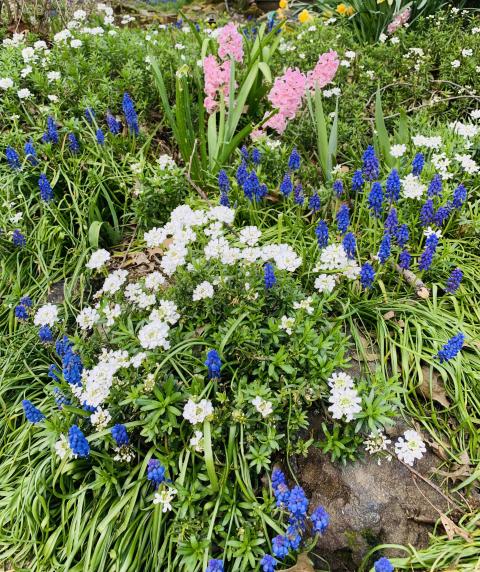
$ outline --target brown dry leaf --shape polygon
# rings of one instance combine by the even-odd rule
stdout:
[[[467,477],[471,476],[472,473],[470,465],[470,459],[467,451],[463,451],[460,456],[460,464],[456,464],[456,469],[450,472],[446,471],[438,470],[437,473],[441,476],[454,480],[462,480]]]
[[[366,361],[370,362],[374,362],[379,360],[380,358],[379,354],[375,353],[369,353],[368,349],[371,349],[370,345],[364,336],[360,334],[359,336],[361,344],[365,351],[365,357]],[[352,356],[355,360],[359,361],[363,356],[356,352],[352,352]]]
[[[162,248],[158,247],[153,247],[155,248],[150,248],[146,250],[148,254],[149,258],[150,257],[157,255],[162,255],[164,251],[163,250]]]
[[[138,267],[144,265],[150,266],[154,267],[147,256],[144,252],[136,252],[129,255],[127,259],[122,263],[121,267],[123,268],[133,266]]]
[[[455,535],[460,536],[467,541],[471,541],[473,540],[470,534],[466,531],[456,525],[452,520],[442,513],[440,516],[440,518],[446,532],[448,539],[451,540],[453,539]]]
[[[395,312],[393,311],[389,311],[383,315],[383,318],[386,320],[390,320],[394,318],[395,316]]]
[[[290,568],[285,570],[284,572],[315,572],[315,571],[310,560],[306,554],[303,553],[299,555],[297,562],[294,566]]]
[[[440,444],[435,441],[427,440],[427,442],[430,447],[439,458],[445,461],[449,461],[451,459],[450,458],[447,452],[449,448],[449,445],[445,443]]]
[[[423,365],[422,370],[423,381],[418,388],[420,392],[424,397],[433,399],[445,407],[449,407],[450,403],[444,388],[436,372],[432,372],[431,385],[430,382],[430,369]]]

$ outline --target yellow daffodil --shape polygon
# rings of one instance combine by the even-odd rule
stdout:
[[[288,9],[288,1],[286,0],[280,0],[279,3],[279,8],[282,9]]]
[[[312,16],[308,11],[306,8],[299,13],[298,18],[299,22],[303,24],[309,22],[313,21],[313,17]]]
[[[336,11],[339,14],[343,16],[351,16],[354,12],[354,10],[352,6],[347,5],[343,3],[342,3],[337,6]]]

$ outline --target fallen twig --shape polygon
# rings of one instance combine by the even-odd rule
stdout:
[[[392,266],[398,273],[404,277],[408,284],[414,288],[418,297],[422,299],[427,299],[430,294],[429,290],[420,278],[417,277],[412,271],[403,269],[396,263],[392,262]]]

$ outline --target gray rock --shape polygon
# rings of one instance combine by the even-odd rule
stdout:
[[[439,511],[446,512],[449,508],[446,499],[426,483],[417,477],[395,458],[390,461],[384,460],[378,465],[376,456],[345,465],[330,462],[329,458],[313,447],[307,458],[298,461],[300,483],[311,500],[311,508],[322,504],[331,516],[329,529],[319,542],[315,552],[330,563],[331,570],[355,571],[365,555],[372,547],[381,544],[411,544],[417,548],[428,545],[428,535],[439,516]],[[428,478],[439,461],[434,455],[428,453],[415,466],[416,471]],[[319,567],[324,570],[325,565]]]

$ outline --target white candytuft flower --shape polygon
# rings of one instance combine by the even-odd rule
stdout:
[[[195,289],[193,293],[193,301],[198,301],[203,299],[212,298],[214,295],[214,287],[209,281],[204,281],[198,285]]]
[[[138,334],[138,338],[142,347],[146,349],[154,349],[161,347],[165,349],[169,349],[170,343],[167,338],[169,333],[169,326],[165,322],[158,320],[154,320],[141,328]]]
[[[273,411],[273,407],[271,402],[264,400],[261,396],[256,396],[251,402],[255,408],[264,418],[270,415]]]
[[[212,404],[208,399],[203,399],[197,403],[190,398],[184,406],[183,417],[187,420],[193,425],[201,423],[209,416],[213,415],[214,409]]]
[[[159,290],[160,286],[164,285],[166,281],[164,276],[158,271],[154,271],[146,275],[145,280],[145,287],[155,292]]]
[[[255,226],[248,226],[243,228],[240,232],[240,237],[239,239],[241,243],[246,244],[250,246],[255,246],[258,242],[261,236],[261,231]]]
[[[39,326],[48,326],[52,327],[58,320],[58,308],[56,305],[48,303],[40,307],[37,311],[34,318],[34,325]]]
[[[335,286],[335,276],[331,275],[324,274],[320,274],[316,279],[314,283],[314,286],[319,292],[324,293],[322,292],[331,293]]]
[[[203,452],[204,448],[203,443],[203,432],[199,430],[195,431],[194,435],[190,440],[190,446],[197,452]]]
[[[343,390],[332,391],[329,400],[331,404],[327,409],[331,412],[334,419],[341,419],[345,416],[345,421],[351,421],[357,413],[361,412],[361,400],[356,389],[354,388],[347,388]]]
[[[127,270],[120,269],[113,271],[105,280],[101,292],[109,294],[113,294],[120,290],[120,289],[126,281],[128,274]]]
[[[62,460],[66,458],[70,458],[72,456],[72,452],[69,446],[68,441],[65,435],[61,434],[59,440],[55,444],[55,450],[59,458]]]
[[[94,413],[90,416],[90,420],[93,426],[99,431],[105,429],[111,421],[111,415],[107,409],[103,409],[98,406]]]
[[[399,158],[403,156],[406,152],[407,148],[405,144],[396,144],[391,146],[390,152],[391,156],[395,158]]]
[[[345,372],[336,372],[332,374],[328,380],[328,384],[330,387],[332,392],[338,391],[342,391],[346,389],[350,389],[354,388],[354,380],[350,375]]]
[[[420,435],[415,430],[407,430],[401,438],[400,436],[395,445],[395,452],[398,458],[405,463],[412,467],[416,459],[421,459],[426,451],[426,447]]]
[[[110,259],[110,253],[104,249],[98,249],[91,255],[89,260],[86,265],[86,267],[93,270],[95,269],[99,269],[105,265]]]
[[[294,327],[295,323],[295,318],[289,317],[284,315],[281,319],[279,328],[283,330],[289,335],[291,335],[293,331],[292,328]]]
[[[77,315],[76,320],[79,326],[83,330],[87,330],[92,328],[100,319],[100,315],[98,311],[94,308],[86,307]]]
[[[155,493],[154,497],[153,504],[160,504],[162,507],[162,511],[163,513],[171,511],[172,509],[171,501],[173,500],[177,493],[177,490],[171,487],[166,486],[165,488],[160,491]]]
[[[403,196],[406,198],[410,198],[420,200],[422,197],[427,187],[422,183],[421,183],[420,179],[411,173],[401,180],[403,191]]]

